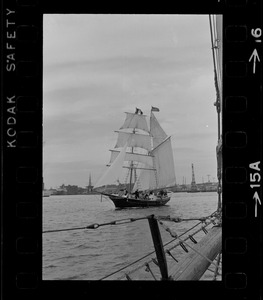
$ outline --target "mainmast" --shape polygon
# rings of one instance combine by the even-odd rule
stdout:
[[[150,127],[149,136],[152,141],[152,147],[148,156],[152,158],[152,168],[143,168],[134,186],[133,190],[136,190],[138,186],[144,190],[155,190],[164,188],[175,184],[175,172],[174,167],[173,154],[171,142],[171,137],[166,134],[160,125],[158,121],[153,113],[155,111],[159,112],[159,108],[153,106],[151,110],[150,123]]]

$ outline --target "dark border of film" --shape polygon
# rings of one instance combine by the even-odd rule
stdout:
[[[43,101],[42,96],[42,14],[47,13],[108,13],[113,11],[117,13],[138,13],[141,8],[120,9],[111,7],[107,9],[96,8],[88,10],[83,4],[50,3],[40,4],[38,0],[5,1],[3,5],[3,16],[7,7],[16,11],[15,23],[16,39],[16,71],[14,76],[4,73],[0,84],[4,84],[3,98],[16,94],[16,149],[2,149],[3,158],[4,184],[2,207],[3,211],[3,232],[4,252],[2,257],[3,265],[3,295],[11,295],[36,299],[36,296],[43,295],[47,296],[54,292],[58,292],[62,295],[87,296],[92,292],[103,293],[119,290],[134,295],[145,291],[150,295],[189,295],[189,285],[194,295],[228,297],[234,299],[243,299],[252,295],[254,299],[259,299],[260,291],[259,286],[262,279],[262,257],[260,253],[260,226],[262,217],[261,208],[258,208],[258,217],[254,218],[254,204],[249,186],[250,171],[248,165],[262,159],[262,124],[259,117],[262,112],[260,85],[262,81],[262,67],[254,76],[251,71],[251,64],[247,61],[256,44],[250,33],[251,28],[262,28],[262,14],[260,17],[260,1],[240,0],[216,1],[208,7],[194,4],[190,8],[188,3],[178,8],[163,10],[155,6],[150,13],[185,13],[223,14],[223,159],[223,241],[222,245],[223,259],[223,269],[222,282],[139,282],[105,282],[77,281],[73,282],[53,281],[42,281],[42,110]],[[9,106],[5,102],[2,104],[4,121],[10,116],[5,111]],[[9,126],[4,123],[2,143],[5,142],[5,131]],[[7,28],[3,22],[2,27],[5,36]],[[7,262],[7,255],[14,265]]]

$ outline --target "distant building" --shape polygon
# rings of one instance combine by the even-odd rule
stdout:
[[[57,191],[56,194],[59,195],[66,195],[67,193],[67,189],[65,185],[63,184],[58,188],[55,190]]]
[[[198,188],[201,192],[212,192],[217,191],[218,185],[218,183],[216,182],[210,182],[210,181],[205,183],[199,184],[197,184]]]

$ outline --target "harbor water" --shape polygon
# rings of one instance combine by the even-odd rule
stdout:
[[[71,231],[43,233],[43,280],[98,280],[138,259],[154,250],[152,239],[147,218],[137,221],[116,225],[101,226],[95,229],[82,229]],[[112,202],[107,198],[96,195],[50,196],[43,199],[43,231],[77,227],[81,228],[94,223],[99,224],[129,218],[138,218],[150,215],[178,217],[185,218],[196,218],[208,216],[217,209],[217,192],[207,192],[205,193],[171,193],[171,199],[165,206],[148,208],[135,208],[116,210]],[[175,223],[176,234],[181,234],[197,222],[191,221]],[[169,233],[160,227],[163,243],[169,242],[172,238]],[[116,279],[116,276],[108,279]]]

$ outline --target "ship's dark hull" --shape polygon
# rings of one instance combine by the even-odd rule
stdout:
[[[126,198],[121,196],[113,195],[107,195],[113,202],[116,208],[121,208],[140,207],[151,207],[162,206],[166,204],[170,199],[170,197],[159,198],[156,200],[134,199],[136,198]]]

